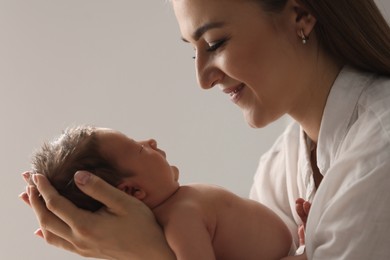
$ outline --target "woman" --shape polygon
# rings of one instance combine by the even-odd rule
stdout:
[[[301,197],[313,203],[306,227],[306,255],[310,259],[390,259],[389,235],[390,229],[390,174],[390,50],[390,29],[372,0],[337,1],[281,0],[171,0],[183,39],[194,47],[196,68],[199,85],[206,89],[219,86],[242,111],[247,122],[253,127],[263,127],[287,113],[295,121],[276,142],[269,152],[262,157],[250,196],[270,207],[286,222],[295,238],[294,248],[298,245],[297,231],[300,220],[295,210],[295,200]],[[77,172],[75,179],[81,190],[105,204],[107,208],[95,214],[80,210],[58,195],[42,175],[33,176],[39,191],[46,202],[46,207],[39,198],[36,188],[30,187],[21,197],[35,209],[41,227],[37,232],[49,243],[86,256],[114,259],[175,259],[151,213],[137,201],[128,197],[86,172]]]

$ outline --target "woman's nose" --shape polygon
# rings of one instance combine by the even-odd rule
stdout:
[[[196,56],[196,71],[198,83],[201,88],[206,89],[210,89],[212,88],[220,82],[223,78],[223,73],[218,67],[213,64],[212,60],[208,60],[207,57]]]

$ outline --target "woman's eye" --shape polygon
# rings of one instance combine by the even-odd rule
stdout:
[[[217,50],[218,48],[222,46],[226,43],[227,39],[223,39],[216,42],[212,43],[210,43],[208,48],[207,49],[208,52],[212,52]]]
[[[225,38],[215,42],[209,43],[207,48],[206,49],[207,52],[213,52],[215,51],[226,43],[229,39],[230,38]],[[197,52],[195,48],[195,55],[191,57],[194,59],[198,58],[197,57],[196,54]]]

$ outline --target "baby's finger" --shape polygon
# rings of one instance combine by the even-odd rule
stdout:
[[[298,228],[299,246],[300,244],[300,246],[305,245],[305,232],[304,225],[300,225]]]
[[[303,209],[306,215],[309,215],[309,212],[311,207],[311,203],[306,201],[303,203]]]
[[[307,220],[307,216],[308,216],[305,211],[304,208],[303,203],[305,201],[297,201],[296,204],[296,211],[298,215],[301,219],[304,224],[306,224]]]
[[[303,204],[299,203],[296,203],[296,211],[300,218],[304,218],[306,215],[303,208]]]

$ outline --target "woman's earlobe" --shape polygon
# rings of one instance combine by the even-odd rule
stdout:
[[[316,24],[316,18],[312,15],[309,13],[305,13],[307,14],[302,14],[299,21],[297,20],[296,25],[297,28],[296,29],[298,37],[301,39],[303,44],[307,44],[306,43],[309,38],[309,36],[313,31]],[[297,19],[298,19],[298,15],[299,16],[298,14]]]

